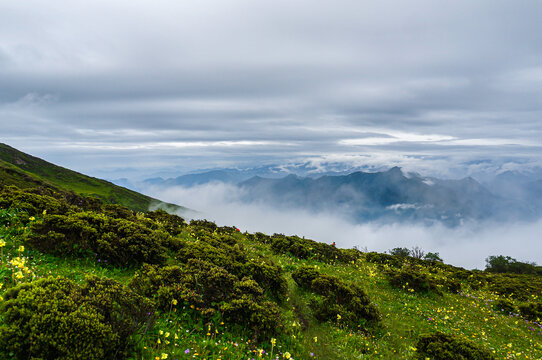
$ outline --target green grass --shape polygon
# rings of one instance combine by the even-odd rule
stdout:
[[[458,294],[443,292],[442,296],[432,292],[423,295],[408,288],[394,288],[389,283],[385,272],[394,270],[390,266],[371,263],[362,257],[349,263],[325,262],[312,259],[300,259],[289,254],[277,254],[269,244],[255,241],[241,233],[234,233],[234,238],[251,254],[263,256],[276,262],[283,268],[288,284],[287,300],[280,304],[284,328],[276,338],[276,343],[270,338],[254,342],[249,331],[238,325],[224,323],[218,315],[207,321],[188,303],[180,299],[177,305],[171,305],[170,309],[157,313],[155,324],[142,335],[134,338],[135,346],[134,359],[153,360],[157,358],[179,359],[256,359],[287,358],[288,353],[293,359],[414,359],[418,356],[416,345],[420,335],[433,333],[438,331],[468,339],[490,351],[498,359],[542,359],[542,332],[538,325],[519,316],[506,315],[492,309],[492,303],[503,296],[493,293],[486,287],[474,290],[467,281],[463,281],[463,291]],[[63,276],[80,282],[89,274],[112,278],[126,284],[137,268],[116,268],[103,263],[98,257],[75,259],[44,254],[25,246],[25,238],[29,233],[29,225],[33,221],[11,209],[0,209],[0,238],[5,241],[0,262],[0,296],[8,288],[22,282],[49,276]],[[291,272],[303,265],[315,266],[322,272],[362,286],[383,317],[379,325],[360,331],[355,330],[341,323],[341,319],[320,323],[315,319],[308,304],[309,292],[298,287],[291,277]],[[25,260],[25,267],[31,271],[20,280],[15,276],[18,270],[11,262],[17,258]],[[188,225],[178,237],[187,241],[201,241],[194,236],[194,229]],[[451,272],[445,268],[434,276],[452,276]],[[519,300],[510,298],[515,304]],[[174,263],[174,257],[168,261]]]

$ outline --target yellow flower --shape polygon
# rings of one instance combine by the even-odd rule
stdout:
[[[6,242],[4,240],[0,239],[0,247],[4,247],[6,244]]]
[[[22,272],[20,271],[19,271],[15,274],[15,278],[20,280],[20,279],[24,278],[24,276]]]
[[[172,303],[175,307],[176,306],[178,302],[175,298],[174,300],[173,298]]]
[[[161,355],[161,359],[167,359],[168,358],[168,354],[166,353],[162,353]]]
[[[45,210],[43,210],[42,214],[45,215],[46,215],[47,211]]]
[[[25,249],[24,246],[20,246],[18,250],[20,252],[24,252]]]
[[[316,336],[313,338],[315,343],[318,341],[316,340],[318,340]]]
[[[274,346],[276,345],[276,339],[274,338],[273,337],[270,341],[273,347]]]
[[[35,219],[36,218],[32,216],[28,219],[31,221],[34,221]]]
[[[164,333],[161,329],[159,332],[160,335],[163,335]]]
[[[291,358],[291,354],[289,352],[285,352],[287,353],[284,353],[283,357],[287,359],[290,359]]]
[[[337,314],[337,320],[341,320],[341,318],[342,318],[340,314]]]

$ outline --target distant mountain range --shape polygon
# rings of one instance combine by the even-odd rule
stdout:
[[[331,171],[327,173],[308,173],[304,176],[291,174],[289,170],[278,167],[263,167],[249,170],[229,169],[213,170],[195,174],[189,174],[166,180],[159,178],[145,180],[145,184],[160,187],[180,186],[189,187],[212,183],[224,183],[236,185],[241,190],[242,200],[248,203],[258,202],[286,208],[302,208],[317,212],[324,211],[337,212],[355,222],[373,221],[378,220],[439,222],[452,226],[458,225],[465,221],[492,219],[499,221],[512,220],[533,219],[542,212],[542,180],[534,181],[527,177],[520,181],[521,174],[507,173],[497,177],[485,186],[470,177],[458,180],[446,180],[409,173],[405,174],[400,168],[394,167],[387,171],[375,172],[358,171],[347,174]]]

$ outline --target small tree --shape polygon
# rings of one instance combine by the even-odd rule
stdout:
[[[410,250],[407,248],[406,248],[397,247],[390,250],[389,249],[389,254],[392,255],[400,257],[406,257],[411,255]]]
[[[432,253],[434,252],[429,252],[424,256],[424,260],[430,261],[443,262],[443,261],[438,252]]]
[[[421,259],[424,257],[425,253],[419,246],[416,246],[412,248],[410,252],[410,256],[415,257],[413,258]]]

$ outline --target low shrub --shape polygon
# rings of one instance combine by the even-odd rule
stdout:
[[[436,293],[440,293],[439,289],[436,282],[419,269],[415,267],[405,267],[399,270],[389,271],[385,273],[391,285],[397,288],[411,289],[417,292],[426,293],[431,291]]]
[[[242,326],[248,326],[252,331],[255,338],[276,334],[281,323],[278,308],[276,303],[266,300],[262,287],[253,279],[246,277],[240,278],[230,273],[225,269],[203,260],[197,259],[190,259],[184,267],[174,266],[161,267],[146,265],[130,280],[130,287],[144,296],[154,298],[160,308],[164,310],[171,310],[177,301],[183,300],[199,311],[199,315],[204,316],[220,312],[225,319]]]
[[[489,290],[504,296],[509,296],[521,300],[528,300],[533,295],[538,296],[542,296],[542,277],[535,275],[505,274],[486,274],[480,281],[483,285],[487,285]]]
[[[151,263],[164,263],[166,247],[169,235],[165,232],[152,230],[140,223],[124,219],[112,218],[100,213],[90,212],[82,212],[65,215],[46,215],[31,224],[31,232],[26,241],[38,250],[60,256],[82,257],[95,255],[100,259],[118,266],[133,266],[144,262]]]
[[[420,336],[416,347],[417,349],[419,359],[425,359],[429,358],[433,360],[493,360],[494,358],[488,351],[471,342],[471,341],[454,336],[441,333],[435,333],[437,334],[425,335]]]
[[[520,303],[518,306],[519,313],[526,318],[535,321],[540,321],[541,318],[542,320],[542,302],[538,301],[539,302],[535,302],[531,301],[532,302],[528,302]]]
[[[511,301],[504,299],[497,299],[492,305],[493,309],[496,311],[501,312],[507,315],[515,312],[516,310],[514,305]]]
[[[175,236],[180,235],[186,226],[186,221],[182,218],[176,215],[167,213],[166,211],[159,209],[154,211],[148,212],[144,216],[160,224],[170,235]]]
[[[366,293],[360,288],[354,284],[349,284],[336,277],[319,273],[316,269],[306,266],[302,266],[292,273],[292,277],[299,286],[307,289],[315,294],[309,304],[316,318],[320,321],[335,320],[339,320],[343,323],[353,326],[359,326],[364,325],[368,322],[375,322],[380,319],[380,315],[377,309],[371,302]]]
[[[4,186],[0,192],[0,208],[16,208],[23,211],[32,216],[41,214],[45,211],[50,214],[65,214],[69,211],[70,207],[68,204],[53,197],[48,195],[42,195],[19,189],[13,186]]]
[[[287,290],[287,282],[283,275],[283,271],[281,267],[270,260],[260,256],[253,258],[249,257],[249,253],[232,236],[225,234],[211,234],[205,231],[200,231],[197,235],[197,242],[186,242],[182,244],[176,259],[182,263],[187,263],[192,259],[199,259],[223,268],[229,272],[241,278],[245,276],[253,279],[266,289],[269,294],[277,300],[281,301],[285,298],[285,294]]]
[[[27,359],[123,359],[129,354],[132,336],[142,333],[153,322],[154,311],[150,302],[113,280],[90,277],[80,286],[70,279],[51,277],[13,287],[7,291],[0,306],[3,316],[3,323],[0,327],[0,353],[2,358]]]
[[[399,267],[402,265],[403,261],[401,258],[393,255],[382,253],[372,252],[368,252],[363,255],[363,256],[365,260],[371,263],[381,264],[382,265],[386,264],[393,267]]]

